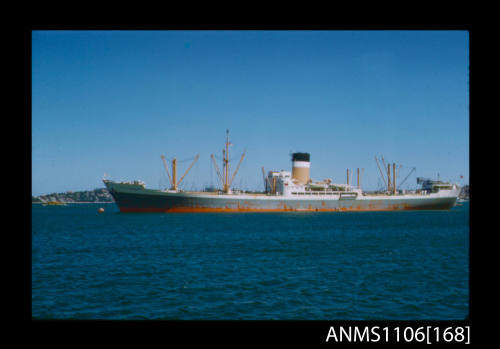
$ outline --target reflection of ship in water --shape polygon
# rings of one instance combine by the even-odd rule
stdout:
[[[265,186],[265,193],[245,193],[230,189],[245,153],[244,152],[234,173],[230,176],[229,165],[229,139],[227,131],[226,146],[223,154],[222,173],[219,169],[212,153],[211,157],[220,181],[220,189],[211,188],[205,191],[183,191],[177,188],[198,158],[198,156],[181,178],[177,180],[176,160],[172,160],[172,177],[164,157],[162,157],[171,185],[170,189],[166,190],[147,189],[142,181],[119,182],[103,179],[104,183],[113,197],[121,212],[262,212],[297,211],[374,211],[450,209],[456,202],[459,191],[459,185],[417,177],[417,184],[421,184],[421,189],[411,193],[398,190],[396,184],[396,166],[391,167],[388,163],[386,170],[387,191],[379,194],[370,194],[363,192],[359,184],[359,169],[358,173],[358,182],[356,186],[349,183],[349,170],[346,183],[335,183],[330,179],[314,182],[310,177],[310,153],[292,153],[292,171],[270,171],[266,174],[262,167]]]

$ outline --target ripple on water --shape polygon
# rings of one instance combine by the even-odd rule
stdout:
[[[465,205],[458,210],[437,212],[402,212],[334,214],[297,214],[191,215],[121,214],[110,209],[100,216],[83,204],[56,210],[41,206],[32,208],[32,314],[37,318],[126,319],[430,319],[463,319],[468,312],[469,247],[468,212]]]

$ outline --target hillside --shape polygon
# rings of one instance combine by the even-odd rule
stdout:
[[[56,201],[69,203],[88,202],[115,202],[105,187],[90,191],[69,192],[61,193],[53,193],[45,195],[36,196],[32,196],[32,203],[38,203],[50,201]]]
[[[470,196],[469,195],[469,185],[466,185],[462,187],[459,195],[459,198],[466,200],[469,200]]]

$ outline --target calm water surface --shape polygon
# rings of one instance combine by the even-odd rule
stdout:
[[[32,317],[40,319],[273,319],[337,320],[394,319],[464,319],[468,313],[469,289],[469,205],[465,204],[447,211],[316,213],[130,214],[120,213],[114,204],[75,204],[63,207],[32,205]],[[101,215],[97,211],[99,206],[106,209]]]

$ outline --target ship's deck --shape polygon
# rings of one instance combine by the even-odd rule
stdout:
[[[228,194],[221,192],[215,192],[195,191],[179,191],[179,193],[188,194],[208,195],[218,196],[221,195],[241,195],[258,196],[263,197],[270,196],[274,196],[276,195],[261,193],[246,193],[248,192],[234,193]]]

